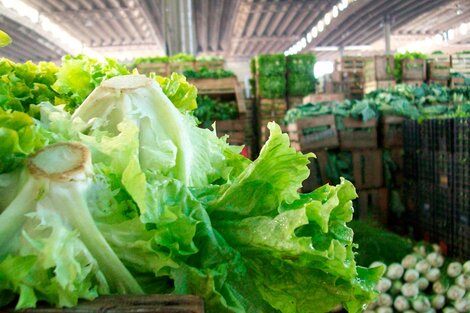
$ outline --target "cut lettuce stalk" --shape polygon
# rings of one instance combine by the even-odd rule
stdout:
[[[62,143],[48,146],[38,152],[28,160],[27,171],[28,178],[15,198],[0,216],[0,259],[6,258],[13,246],[9,243],[14,243],[27,219],[30,214],[34,214],[36,210],[53,210],[62,220],[63,224],[68,225],[79,234],[79,238],[97,261],[101,271],[105,274],[112,291],[120,293],[141,294],[142,290],[134,278],[125,267],[107,243],[98,229],[91,215],[86,202],[86,193],[91,181],[92,170],[90,152],[84,145],[77,143]]]

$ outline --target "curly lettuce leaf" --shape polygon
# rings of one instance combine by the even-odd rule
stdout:
[[[187,82],[186,77],[180,74],[176,73],[172,73],[170,77],[155,76],[155,79],[160,85],[164,93],[177,108],[183,112],[186,111],[191,111],[197,108],[197,104],[196,100],[197,96],[197,88],[193,85]]]
[[[31,117],[25,113],[13,111],[5,111],[0,108],[0,140],[2,143],[0,147],[0,174],[3,173],[12,171],[17,168],[26,157],[42,147],[45,143],[45,141]]]
[[[292,202],[300,197],[297,191],[302,187],[302,182],[308,177],[309,173],[307,166],[309,157],[314,157],[313,153],[305,155],[291,148],[287,134],[282,134],[279,125],[269,122],[268,127],[271,132],[270,138],[262,149],[257,160],[247,166],[232,183],[222,187],[216,200],[209,204],[212,218],[224,218],[255,215],[269,215],[276,211],[282,202]]]
[[[11,37],[8,34],[1,30],[0,31],[0,48],[6,46],[10,44],[12,40],[11,41]]]

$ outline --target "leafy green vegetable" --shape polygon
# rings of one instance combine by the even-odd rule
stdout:
[[[289,73],[287,79],[287,95],[295,97],[302,97],[314,92],[315,92],[315,87],[316,81],[313,72],[307,74]]]
[[[172,73],[170,77],[166,77],[158,76],[155,77],[156,81],[158,82],[164,93],[177,108],[183,111],[191,111],[197,108],[197,104],[196,100],[197,94],[197,88],[193,85],[187,82],[185,76],[177,73]]]
[[[231,71],[226,70],[222,69],[220,69],[212,70],[204,67],[197,71],[195,70],[187,70],[183,72],[183,74],[187,79],[196,78],[213,78],[217,79],[220,78],[233,77],[236,75]]]
[[[193,55],[189,55],[184,53],[180,53],[170,56],[169,57],[169,61],[172,62],[192,62],[196,60],[196,59]]]
[[[284,54],[273,54],[271,55],[261,55],[256,58],[257,66],[257,72],[260,77],[277,76],[284,76],[286,72],[286,62]]]
[[[134,60],[133,65],[135,66],[140,64],[153,63],[169,63],[169,57],[165,56],[155,56],[151,57],[139,57]]]
[[[290,147],[289,137],[274,123],[267,124],[271,134],[257,161],[251,161],[240,155],[240,147],[230,146],[213,132],[199,127],[189,108],[172,103],[154,79],[138,75],[112,77],[95,89],[71,116],[61,108],[44,102],[38,105],[40,133],[50,142],[60,142],[49,146],[29,159],[29,167],[21,169],[23,179],[9,178],[9,183],[19,187],[12,201],[4,202],[6,176],[0,178],[0,212],[0,305],[16,301],[17,308],[34,307],[40,299],[57,306],[75,306],[78,299],[91,299],[107,293],[160,293],[193,294],[203,296],[207,312],[326,312],[341,303],[351,312],[358,312],[376,296],[374,288],[382,272],[382,268],[368,269],[357,267],[354,258],[353,232],[346,224],[352,220],[352,202],[357,196],[353,184],[342,179],[337,186],[326,185],[308,194],[299,194],[298,190],[309,174],[307,165],[313,154],[303,154]],[[31,164],[46,174],[39,180]]]
[[[402,61],[405,60],[414,60],[418,59],[425,60],[427,59],[427,55],[419,52],[408,52],[408,51],[404,53],[395,53],[394,56],[394,75],[397,82],[401,82],[402,80],[402,75],[403,71],[402,66]]]
[[[198,96],[197,100],[198,106],[194,112],[194,116],[196,117],[203,127],[207,128],[211,126],[215,120],[233,120],[238,118],[238,114],[237,103],[234,101],[218,101],[211,98],[207,96]]]
[[[56,93],[49,87],[54,83],[56,74],[58,69],[53,63],[47,62],[41,62],[37,65],[29,61],[25,63],[16,63],[4,58],[0,58],[0,108],[8,110],[13,110],[23,112],[29,112],[30,105],[39,103],[43,101],[55,102]]]
[[[314,67],[316,60],[316,56],[313,54],[294,54],[286,57],[286,66],[288,74],[300,74],[300,76],[304,76],[313,75]]]
[[[44,139],[38,131],[33,119],[25,113],[12,111],[5,111],[0,108],[0,140],[2,143],[0,147],[0,174],[2,173],[9,172],[20,166],[25,157],[26,157],[44,145]]]
[[[264,98],[273,99],[284,98],[286,94],[286,79],[283,74],[283,76],[263,76],[259,77],[259,92],[260,96]]]
[[[64,103],[67,110],[73,112],[100,83],[105,80],[115,76],[129,74],[128,70],[122,65],[115,60],[107,58],[103,63],[83,55],[72,56],[67,55],[62,59],[62,64],[57,74],[57,81],[51,86],[60,96],[60,100],[55,102]]]
[[[10,36],[6,33],[1,30],[0,31],[0,48],[6,46],[10,44],[11,42],[12,41]]]
[[[196,61],[208,62],[215,61],[224,61],[224,57],[222,56],[215,56],[217,55],[211,56],[207,56],[201,55],[196,57]]]

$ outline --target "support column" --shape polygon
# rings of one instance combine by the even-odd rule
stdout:
[[[163,0],[162,3],[163,7],[164,27],[164,34],[166,45],[166,51],[167,55],[173,55],[181,52],[189,54],[195,54],[196,52],[195,33],[192,8],[192,0]]]
[[[385,15],[384,20],[384,30],[385,50],[385,54],[387,55],[391,55],[391,20],[389,15]]]

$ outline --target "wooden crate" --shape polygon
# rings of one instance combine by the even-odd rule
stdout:
[[[449,80],[447,79],[429,79],[428,84],[438,84],[444,86],[448,86],[449,84]]]
[[[401,116],[383,116],[381,120],[381,128],[382,146],[385,148],[399,147],[403,147],[403,123],[405,118]]]
[[[389,196],[387,188],[380,188],[378,189],[360,190],[358,193],[358,208],[355,209],[360,213],[358,215],[360,220],[368,220],[372,219],[379,222],[384,225],[387,225],[388,221],[389,213],[388,205],[389,201]]]
[[[181,73],[187,70],[194,70],[195,68],[195,63],[194,61],[192,62],[170,62],[169,65],[169,69],[170,75],[172,72],[176,72]]]
[[[377,148],[377,119],[372,119],[366,122],[365,122],[351,118],[344,118],[343,122],[345,130],[339,130],[339,137],[340,147],[342,150],[346,150],[366,148]]]
[[[451,58],[447,55],[434,55],[429,57],[427,61],[428,75],[428,79],[431,81],[435,80],[448,81],[450,78]]]
[[[396,84],[395,80],[389,80],[387,81],[373,81],[365,82],[364,87],[364,94],[367,94],[378,89],[386,89],[394,87]]]
[[[198,94],[218,94],[231,93],[235,93],[238,83],[237,77],[227,77],[225,78],[218,78],[220,79],[212,78],[207,78],[189,79],[188,81],[193,84],[198,88]]]
[[[138,64],[136,67],[139,73],[142,74],[156,73],[158,75],[163,76],[167,76],[170,74],[169,71],[169,64],[167,63],[141,63],[143,64]]]
[[[452,65],[451,72],[456,73],[460,73],[469,78],[470,74],[470,53],[460,53],[458,54],[453,54],[451,57],[451,63]]]
[[[195,61],[195,62],[194,66],[196,71],[198,71],[204,68],[211,70],[215,70],[224,69],[224,64],[225,64],[224,60],[219,60],[217,61]]]
[[[326,176],[326,167],[328,159],[326,151],[315,151],[316,158],[310,159],[310,163],[308,166],[310,173],[309,177],[303,182],[302,187],[302,191],[306,193],[306,192],[310,192],[329,182]]]
[[[287,127],[290,139],[293,147],[300,151],[307,152],[329,148],[337,148],[339,145],[338,135],[336,127],[335,116],[333,115],[327,115],[323,116],[302,118],[293,123],[290,123]],[[315,127],[324,127],[327,129],[308,134],[306,130]]]
[[[308,95],[303,98],[303,103],[315,103],[327,101],[335,101],[340,102],[344,101],[345,97],[346,96],[342,93],[336,93],[330,94],[332,93],[316,94],[313,93]]]
[[[362,72],[364,68],[365,58],[360,56],[343,56],[341,59],[341,71],[347,73],[353,73]]]
[[[237,145],[241,145],[245,144],[245,133],[246,119],[244,115],[241,115],[238,119],[232,120],[224,120],[216,121],[216,128],[217,136],[222,137],[220,136],[229,135],[228,141],[230,144]]]
[[[402,84],[406,84],[412,86],[417,87],[421,86],[424,82],[425,81],[419,80],[404,80],[403,79]]]
[[[378,149],[366,149],[362,150],[352,150],[353,165],[354,185],[358,190],[383,187],[384,182],[383,179],[383,163],[382,150]]]
[[[258,103],[257,104],[257,112],[259,116],[261,116],[284,115],[288,108],[287,103],[284,99],[260,99]]]
[[[296,107],[302,104],[303,104],[303,97],[295,97],[289,96],[287,99],[288,107],[291,108]]]
[[[426,60],[420,59],[408,60],[410,59],[405,59],[401,61],[402,69],[402,81],[422,81],[426,80]]]
[[[385,55],[381,56],[376,56],[369,58],[367,58],[364,67],[364,78],[365,82],[382,81],[389,81],[394,80],[394,57],[391,55]]]
[[[79,305],[73,308],[55,308],[39,307],[35,309],[29,309],[18,311],[12,309],[0,308],[0,312],[6,312],[10,313],[17,312],[46,313],[99,313],[103,312],[114,313],[204,313],[204,307],[203,300],[198,297],[190,295],[147,295],[145,296],[104,296],[92,301],[84,301],[79,303]]]

